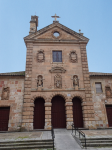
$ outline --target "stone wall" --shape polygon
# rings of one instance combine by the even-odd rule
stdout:
[[[23,103],[24,87],[24,77],[16,76],[17,77],[13,76],[3,76],[1,77],[0,78],[0,107],[10,107],[9,121],[8,126],[8,131],[20,131],[21,124],[22,118],[22,111]],[[8,87],[9,89],[9,97],[5,98],[3,95],[3,89]]]
[[[108,86],[111,88],[111,92],[112,90],[112,77],[110,76],[91,76],[90,79],[91,84],[92,96],[93,101],[94,105],[95,115],[96,124],[97,128],[102,128],[109,127],[108,122],[106,109],[106,105],[112,105],[112,97],[107,97],[106,94],[105,87]],[[102,86],[102,93],[96,93],[95,81],[96,82],[100,82]]]

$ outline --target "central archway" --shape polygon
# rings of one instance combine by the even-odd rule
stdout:
[[[59,96],[56,96],[52,98],[52,122],[53,128],[66,128],[66,123],[65,108],[65,101],[63,97]]]
[[[45,103],[44,99],[39,97],[40,98],[36,98],[34,104],[35,104],[34,111],[34,122],[33,123],[34,129],[44,129],[45,121],[45,108],[44,103]]]

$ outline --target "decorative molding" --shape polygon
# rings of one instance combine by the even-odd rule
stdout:
[[[44,62],[45,61],[45,57],[44,50],[39,50],[37,54],[37,61],[40,62]]]
[[[79,62],[78,61],[77,55],[75,50],[71,51],[69,55],[70,61],[70,62],[75,63]]]
[[[106,98],[112,98],[112,92],[110,86],[105,86],[105,90]]]
[[[72,94],[70,98],[70,101],[72,101],[74,97],[78,97],[83,103],[85,100],[85,95],[84,94],[80,94],[76,93],[77,94]]]
[[[41,94],[37,95],[35,95],[30,99],[34,101],[32,102],[34,102],[36,98],[42,98],[46,101],[47,101],[47,97],[45,95]]]
[[[10,88],[8,87],[3,87],[1,98],[3,100],[9,100],[9,98]]]
[[[54,76],[54,88],[57,89],[61,89],[62,87],[62,79],[61,75],[58,74]]]
[[[54,29],[53,31],[52,29],[51,35],[53,38],[58,39],[61,37],[62,33],[59,29]],[[53,34],[55,33],[53,32],[58,32],[59,34],[58,38],[57,36],[56,38]]]
[[[52,73],[65,73],[67,71],[62,67],[57,67],[59,66],[55,67],[52,67],[51,71],[50,69],[49,72]]]

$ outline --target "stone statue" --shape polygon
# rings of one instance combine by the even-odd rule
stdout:
[[[37,79],[37,87],[43,87],[43,78],[40,74]]]
[[[73,84],[74,88],[75,86],[79,86],[79,80],[77,75],[74,75],[73,78]]]

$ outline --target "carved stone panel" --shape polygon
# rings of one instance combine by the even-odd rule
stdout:
[[[69,55],[70,59],[70,62],[74,63],[78,62],[76,51],[71,51]]]
[[[79,88],[79,80],[77,75],[74,75],[73,78],[73,87],[74,87],[78,86]]]
[[[2,94],[1,99],[4,100],[8,100],[9,99],[9,95],[10,91],[9,87],[4,87],[2,91]]]
[[[112,92],[110,87],[108,86],[106,86],[105,89],[106,96],[107,98],[111,98],[112,96]]]
[[[43,87],[43,79],[42,75],[38,75],[37,80],[37,87]]]
[[[65,73],[67,71],[62,67],[57,67],[59,66],[55,67],[52,67],[51,71],[50,69],[49,72],[52,73]]]
[[[37,61],[40,62],[44,62],[45,61],[45,57],[44,50],[39,50],[37,54]]]
[[[54,85],[55,89],[61,89],[62,87],[62,79],[61,75],[57,74],[56,76],[55,74],[54,81]]]

